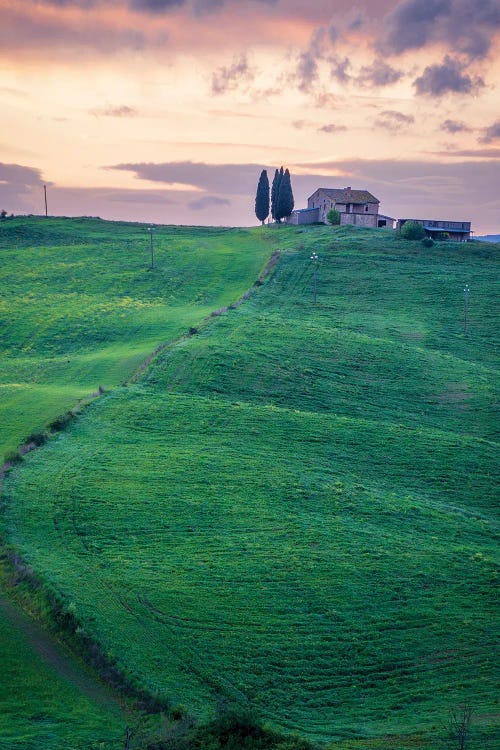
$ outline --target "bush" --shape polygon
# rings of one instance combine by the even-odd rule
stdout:
[[[420,223],[412,221],[407,221],[401,228],[400,233],[402,238],[409,240],[422,240],[425,236],[425,231],[423,227]]]
[[[225,710],[214,719],[205,725],[200,725],[188,731],[172,745],[167,742],[161,742],[150,746],[147,750],[179,750],[233,750],[314,750],[314,746],[306,740],[297,736],[285,737],[268,727],[262,725],[249,709],[238,707]]]
[[[38,447],[42,445],[47,441],[48,437],[47,432],[34,432],[27,436],[24,442],[27,444],[31,444],[32,443]]]
[[[329,224],[334,225],[339,225],[340,223],[340,212],[335,209],[330,209],[327,214],[327,220]]]
[[[438,234],[438,239],[441,241],[446,241],[450,239],[450,236],[448,232],[443,232]]]
[[[5,453],[4,458],[5,463],[11,464],[15,464],[23,462],[23,456],[18,452],[20,451],[12,450]]]
[[[422,241],[422,243],[421,243],[424,247],[429,248],[433,246],[435,244],[434,243],[433,239],[429,237],[425,237]]]
[[[49,429],[55,432],[64,430],[73,418],[74,414],[71,412],[67,412],[59,416],[49,423]]]

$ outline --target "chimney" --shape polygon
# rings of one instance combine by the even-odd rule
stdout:
[[[348,186],[346,189],[347,191],[351,191],[352,188],[350,187],[352,186]]]

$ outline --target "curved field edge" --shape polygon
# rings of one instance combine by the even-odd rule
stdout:
[[[0,454],[5,452],[16,460],[22,455],[50,437],[50,423],[59,430],[88,400],[128,378],[158,343],[199,324],[217,306],[231,304],[250,287],[273,252],[274,237],[253,231],[159,227],[156,240],[157,262],[154,272],[148,271],[145,225],[82,219],[39,219],[32,217],[12,220],[0,226],[0,252],[2,258],[0,304]],[[0,744],[8,737],[9,748],[17,747],[15,734],[24,749],[36,735],[45,748],[66,746],[65,713],[68,717],[67,725],[87,747],[100,734],[95,721],[104,715],[98,705],[88,712],[87,728],[72,721],[72,709],[86,700],[60,682],[3,617],[3,645],[7,653],[19,654],[14,673],[6,664],[8,698],[23,693],[24,714],[15,701],[2,700],[2,725]],[[19,570],[13,575],[14,588],[4,580],[1,587],[20,598]],[[20,597],[24,604],[31,610],[40,591],[33,588]],[[42,608],[36,614],[50,624],[54,613]],[[51,686],[59,691],[58,706],[51,706]],[[31,655],[29,659],[21,659],[20,642]],[[43,708],[45,700],[46,712],[38,716],[36,702]],[[42,687],[48,688],[46,699],[41,698]]]
[[[465,515],[467,519],[467,523],[462,530],[465,534],[467,545],[473,549],[477,541],[475,537],[475,532],[472,526],[467,525],[473,518],[477,516],[476,520],[487,525],[490,523],[491,519],[488,514],[488,497],[483,494],[482,489],[489,487],[488,476],[491,476],[491,456],[492,444],[487,440],[478,442],[474,434],[469,437],[465,436],[463,440],[459,438],[454,429],[454,424],[450,420],[456,407],[452,398],[443,413],[447,419],[443,419],[443,415],[436,410],[430,409],[430,421],[438,421],[442,430],[438,430],[435,426],[429,425],[425,428],[408,432],[408,427],[404,425],[393,425],[391,428],[391,418],[386,419],[386,423],[372,428],[371,433],[378,429],[382,437],[388,432],[407,432],[405,443],[406,459],[404,456],[402,461],[393,461],[396,467],[400,464],[403,470],[406,462],[407,467],[411,464],[412,456],[412,450],[415,450],[415,455],[418,456],[425,454],[429,457],[427,472],[422,472],[423,476],[430,473],[430,477],[435,476],[434,488],[432,488],[432,481],[430,487],[419,487],[417,482],[416,486],[411,488],[410,499],[414,493],[419,497],[422,505],[424,518],[422,526],[424,530],[430,524],[429,529],[433,528],[430,519],[425,516],[433,506],[432,503],[437,503],[438,506],[443,505],[441,509],[444,515],[443,528],[441,541],[445,546],[448,539],[447,532],[447,525],[454,526],[454,519],[448,519],[447,514],[456,515]],[[163,468],[167,465],[170,472],[170,461],[182,465],[182,461],[187,456],[176,454],[177,444],[172,445],[167,441],[172,453],[166,458],[162,452],[166,434],[180,435],[182,432],[181,426],[187,433],[191,429],[193,425],[198,425],[198,416],[203,407],[200,400],[196,396],[201,380],[196,376],[193,382],[190,376],[191,372],[189,357],[189,351],[192,347],[196,347],[207,335],[210,339],[210,334],[204,332],[202,336],[198,337],[194,337],[183,345],[167,355],[165,361],[160,357],[156,366],[152,368],[151,372],[148,372],[147,377],[154,389],[163,389],[168,382],[167,388],[171,388],[174,382],[174,388],[178,388],[178,382],[172,380],[172,375],[179,371],[179,365],[183,366],[183,371],[189,376],[188,379],[187,393],[193,391],[186,401],[186,397],[182,398],[182,393],[172,397],[172,403],[178,400],[181,404],[179,410],[182,416],[186,414],[190,416],[190,420],[186,423],[182,422],[179,412],[175,412],[176,418],[171,423],[170,416],[166,423],[162,422],[162,415],[155,411],[154,406],[159,399],[159,395],[157,391],[146,391],[145,395],[147,406],[140,411],[138,427],[132,428],[129,417],[128,410],[129,404],[122,401],[120,408],[124,413],[127,424],[122,433],[118,431],[120,436],[119,440],[120,444],[124,441],[124,444],[130,449],[130,453],[127,457],[126,449],[120,467],[122,471],[118,476],[113,476],[113,467],[106,463],[106,471],[103,471],[102,477],[104,480],[110,475],[111,488],[114,485],[119,488],[125,480],[125,490],[127,490],[126,482],[129,481],[133,490],[132,497],[146,498],[144,494],[146,491],[143,486],[145,476],[153,478],[153,487],[158,481],[156,477],[161,476]],[[218,379],[214,387],[207,389],[212,392],[209,401],[211,407],[214,407],[215,411],[209,413],[203,424],[204,430],[201,434],[194,434],[193,436],[195,447],[191,446],[186,450],[186,455],[190,457],[188,466],[180,476],[174,477],[176,481],[166,485],[178,488],[184,482],[184,478],[194,471],[196,473],[199,468],[202,478],[210,468],[212,459],[210,448],[214,441],[217,441],[221,427],[225,432],[226,428],[234,441],[237,437],[233,435],[230,425],[236,420],[233,414],[228,418],[217,414],[217,409],[221,410],[225,408],[224,404],[220,403],[221,397],[225,400],[233,401],[232,407],[239,406],[234,403],[235,397],[237,401],[242,397],[241,389],[235,393],[235,381],[219,381]],[[92,515],[99,506],[103,503],[93,494],[97,490],[93,486],[89,488],[87,485],[87,480],[83,475],[85,471],[80,465],[80,459],[74,456],[75,464],[75,473],[74,478],[77,498],[82,498],[85,502],[89,497],[93,497],[95,501],[89,511],[90,515],[85,515],[85,521],[83,524],[84,534],[77,533],[78,539],[75,538],[75,550],[81,549],[82,541],[81,536],[85,538],[88,536],[90,540],[98,539],[99,535],[91,525],[96,522]],[[463,697],[467,697],[468,692],[474,687],[474,679],[471,675],[471,682],[467,682],[467,679],[458,680],[456,675],[457,665],[459,658],[458,654],[452,648],[451,651],[444,659],[446,663],[446,667],[442,666],[442,658],[441,651],[434,655],[434,663],[438,665],[434,668],[437,675],[443,674],[443,670],[448,670],[453,681],[454,689],[459,692],[452,693],[447,697],[451,700],[459,700]],[[144,527],[135,514],[141,506],[140,502],[133,505],[132,511],[124,511],[125,517],[129,512],[133,513],[132,517],[126,517],[126,523],[124,523],[124,527],[135,530],[133,535],[135,540],[139,542],[140,551],[134,549],[132,555],[133,560],[139,552],[137,559],[143,565],[149,542],[147,519],[144,522]],[[250,305],[239,311],[236,318],[233,317],[234,313],[223,320],[221,320],[217,328],[221,327],[221,334],[219,340],[215,339],[216,350],[221,355],[217,363],[217,371],[219,375],[224,372],[233,370],[238,373],[238,364],[235,368],[233,361],[231,367],[227,367],[227,357],[221,339],[226,340],[228,332],[228,327],[223,325],[231,318],[233,326],[235,324],[247,315],[253,315],[249,308],[260,300],[260,295],[259,300],[254,299]],[[126,603],[123,605],[127,611],[132,610],[129,614],[133,615],[137,621],[149,622],[148,618],[155,617],[156,612],[156,619],[161,619],[161,616],[166,616],[160,602],[157,606],[154,601],[147,596],[145,601],[139,601],[138,605],[133,597],[132,602],[126,598]],[[477,609],[484,615],[486,620],[484,625],[478,622],[473,626],[479,628],[479,633],[475,634],[473,641],[480,643],[479,650],[474,657],[474,652],[469,653],[469,661],[465,660],[465,663],[469,663],[471,670],[476,669],[478,664],[481,660],[481,648],[485,647],[485,654],[489,653],[489,644],[486,623],[492,610],[488,609],[489,605],[482,606],[484,601],[480,598],[475,603],[481,606]],[[457,467],[464,458],[465,460],[464,467],[463,478],[469,477],[473,474],[484,478],[485,485],[471,497],[464,496],[464,500],[454,501],[455,490],[461,487],[460,481],[460,477],[457,473]],[[194,663],[190,663],[188,658],[187,665],[181,670],[183,680],[186,673],[185,681],[189,682],[193,675],[195,680],[199,678],[200,674],[202,679],[209,688],[209,692],[217,694],[222,690],[231,691],[234,687],[225,685],[226,680],[214,679],[200,672],[201,668]],[[232,479],[233,472],[237,477],[237,472],[235,468],[241,460],[231,461],[232,445],[232,441],[223,444],[218,452],[228,462],[228,466],[223,462],[221,465],[217,463],[218,468],[214,480],[214,486],[218,489],[215,480],[217,476],[226,476],[226,480]],[[295,503],[294,510],[301,507],[301,504],[308,500],[310,493],[318,492],[321,497],[321,489],[325,494],[325,488],[321,486],[321,482],[319,482],[319,491],[313,483],[310,487],[306,482],[305,486],[303,478],[299,471],[297,487],[288,488],[291,495],[295,495]],[[436,700],[435,691],[436,685],[431,681],[427,686],[429,693],[432,697],[431,705],[427,705],[429,702],[424,695],[420,694],[418,698],[413,698],[414,707],[422,704],[420,713],[430,717],[432,713],[431,709],[434,705],[434,712],[442,710],[447,704],[447,699],[443,697],[440,710],[439,705],[439,701]],[[488,341],[487,337],[483,339],[485,343],[484,352],[487,356],[475,362],[470,362],[470,354],[466,358],[461,353],[460,360],[464,362],[464,370],[469,380],[476,367],[486,367],[487,381],[489,377]],[[467,618],[464,617],[463,604],[469,598],[463,595],[468,592],[458,590],[451,588],[452,594],[458,609],[452,616],[457,618],[455,625],[466,626],[466,630],[469,634],[469,627],[470,623],[466,622]],[[458,556],[458,561],[454,562],[459,579],[465,581],[471,573],[473,566],[471,566],[472,558],[461,554],[459,544],[454,554]],[[139,451],[143,448],[147,447],[148,441],[151,439],[154,449],[151,457],[148,452],[143,461],[139,462],[139,469],[135,477],[133,469],[128,466],[136,448]],[[479,552],[475,553],[480,556],[476,558],[479,562],[484,554],[484,549],[488,549],[487,569],[491,562],[491,550],[489,536],[490,532],[487,530],[485,536],[479,535]],[[278,439],[273,439],[267,450],[266,455],[273,456],[273,451],[276,447],[276,443],[280,446],[284,445],[288,439],[289,435],[289,429],[278,430]],[[410,591],[409,602],[409,613],[417,616],[421,614],[417,605],[422,597],[417,596],[411,589],[415,582],[410,575],[411,584],[409,587]],[[404,696],[402,705],[396,705],[388,711],[397,726],[398,721],[398,713],[409,711],[409,706],[405,704]],[[383,506],[387,501],[386,497],[388,488],[378,487],[371,488],[371,480],[365,490],[372,492],[377,492],[382,493],[383,500],[376,507],[380,513]],[[96,460],[95,452],[92,448],[89,454],[85,454],[86,466],[93,466],[94,461],[97,461],[97,465],[101,467],[104,460],[100,455]],[[176,540],[180,539],[184,544],[186,535],[196,534],[196,523],[193,528],[183,529],[184,528],[177,529],[177,535],[173,538]],[[434,609],[435,603],[431,601],[430,609],[427,613],[428,618],[443,609],[448,610],[446,617],[449,617],[452,613],[453,608],[450,608],[447,603],[442,603],[441,607],[436,610]],[[214,362],[210,363],[210,359],[202,356],[201,361],[201,371],[205,370],[205,373],[210,375],[214,369]],[[396,487],[393,503],[397,521],[397,513],[400,509],[401,497],[398,482],[393,485]],[[108,437],[110,448],[109,455],[112,456],[113,466],[116,459],[118,448],[115,443],[113,435],[111,433]],[[357,731],[353,724],[341,726],[330,723],[340,733],[354,733],[359,732],[359,726]],[[183,363],[176,363],[172,359],[172,354],[177,354],[177,352],[185,349],[188,355]],[[292,304],[296,304],[297,297],[289,294],[290,290],[290,285],[289,283],[281,294],[279,288],[277,296],[280,302],[284,299],[283,293],[286,293],[292,300]],[[145,509],[149,512],[155,506],[161,507],[162,496],[152,495],[157,502],[152,503],[149,498]],[[357,419],[356,429],[362,436],[363,430],[369,429],[369,420],[362,420]],[[206,484],[204,480],[199,480],[199,484],[195,486],[194,497],[206,491]],[[187,506],[188,511],[195,513],[194,520],[202,520],[195,515],[200,512],[193,503],[193,498],[188,498],[189,502]],[[316,443],[328,443],[328,439],[319,439],[313,434],[310,447],[313,452],[316,448]],[[454,344],[460,344],[462,351],[466,352],[463,343],[456,337],[455,341],[450,342],[448,339],[443,348],[452,348]],[[125,498],[116,497],[116,505],[110,504],[114,508],[120,508],[121,513],[123,503],[127,501],[128,495],[125,491]],[[355,487],[354,500],[354,505],[351,499],[351,512],[358,512],[358,499],[355,493],[359,491],[359,487]],[[346,470],[349,463],[349,455],[346,455],[345,459],[340,462],[341,478]],[[256,449],[250,452],[250,461],[254,460],[256,455],[260,456],[259,460],[263,459],[259,453],[260,447],[260,440],[258,440]],[[426,535],[423,535],[416,549],[422,548],[424,552],[429,553],[431,549],[426,549]],[[481,496],[482,500],[483,511],[478,515],[474,505],[474,500],[478,500]],[[480,590],[489,591],[489,585],[487,579],[489,573],[485,573],[486,577],[480,585]],[[380,467],[384,467],[384,460],[387,461],[387,455],[381,448],[380,453],[381,460],[377,461]],[[112,544],[119,548],[123,547],[124,541],[119,533],[118,539],[114,539]],[[290,409],[277,409],[274,406],[274,411],[278,411],[281,415],[278,420],[278,424],[284,419],[283,414],[290,412]],[[480,415],[473,433],[485,429]],[[318,419],[318,415],[312,410],[308,413],[312,420],[313,426],[317,424]],[[429,572],[432,573],[438,567],[438,556],[429,566]],[[340,479],[341,486],[336,488],[343,493],[343,485],[352,486],[354,480],[351,478],[349,482],[344,482]],[[302,456],[303,460],[303,466],[309,466],[311,462],[308,452]],[[102,551],[99,547],[98,541],[95,549],[91,549],[90,552],[96,555],[98,560]],[[454,643],[454,638],[459,636],[456,629],[450,629],[450,640]],[[233,697],[238,698],[238,690],[240,694],[239,698],[245,698],[245,692],[236,686],[236,692]],[[241,487],[245,486],[247,479],[246,474],[238,484],[238,491],[241,492]],[[256,410],[256,405],[242,403],[240,408],[247,407],[252,411]],[[363,479],[367,470],[361,463],[358,470]],[[378,673],[377,668],[368,666],[368,673],[372,676]],[[244,421],[240,426],[242,435],[247,435],[248,431],[244,428],[248,426]],[[307,412],[303,412],[293,404],[296,413],[303,417],[307,417]],[[465,487],[467,494],[474,490],[473,484],[469,482]],[[484,402],[485,406],[489,403],[488,386],[485,391]],[[245,455],[247,446],[242,444],[238,456]],[[266,476],[269,472],[269,467],[266,462],[262,470],[263,475]],[[187,588],[187,574],[183,572],[181,579]],[[249,333],[248,328],[243,331],[242,341],[246,340]],[[404,470],[400,472],[399,483],[403,483],[405,478]],[[133,576],[132,570],[132,577],[127,585],[131,587],[130,590],[134,591]],[[439,489],[440,482],[445,490],[445,498],[440,497],[442,494]],[[99,419],[97,423],[93,422],[90,429],[90,435],[98,425]],[[434,583],[430,586],[434,591],[433,596],[440,587]],[[304,285],[299,273],[297,279],[299,288]],[[78,502],[73,513],[78,515],[81,511]],[[379,519],[376,517],[375,522],[367,527],[371,530],[372,526],[377,527]],[[251,520],[254,526],[259,517],[257,511],[254,519],[252,516]],[[288,723],[284,722],[288,727],[293,726],[292,722],[289,717],[285,717]],[[433,449],[430,447],[434,445],[438,447],[436,456],[432,455]],[[99,491],[104,486],[108,492],[108,485],[105,483],[101,485],[98,480]],[[133,438],[135,430],[138,430],[139,436],[136,442]],[[489,677],[487,674],[485,680],[486,686],[485,688],[488,692]],[[371,729],[365,731],[371,732],[376,731],[376,723],[374,722]],[[236,340],[229,345],[233,345],[233,351],[237,353]],[[357,484],[363,487],[363,483],[358,474],[357,479]],[[403,670],[404,677],[399,679],[408,680],[410,676]],[[419,450],[423,444],[427,441],[427,447],[425,451]],[[457,640],[461,650],[465,647],[463,641]],[[327,485],[326,494],[332,493],[332,487]],[[408,323],[405,323],[404,336],[407,330],[410,335],[412,330],[408,331]],[[475,397],[477,389],[475,386],[471,389],[473,397]],[[308,349],[305,353],[311,361],[312,354]],[[168,411],[165,404],[162,395],[161,402],[165,411]],[[376,322],[378,327],[382,322],[382,314]],[[63,486],[62,493],[62,498],[66,497],[67,492]],[[449,501],[443,504],[443,499],[446,499],[446,493],[449,493]],[[201,452],[204,457],[200,465],[198,459]],[[259,338],[258,343],[259,353],[263,341]],[[219,487],[219,494],[224,496],[224,488]],[[163,530],[159,519],[154,518],[159,526],[160,530]],[[424,633],[425,631],[425,625],[429,626],[430,621],[424,619]],[[317,314],[324,316],[329,313],[322,310]],[[408,720],[403,717],[402,724],[408,726]],[[451,466],[449,465],[450,457],[455,454],[454,459]],[[201,568],[206,567],[206,561],[200,561]],[[448,585],[451,577],[445,577],[445,585]],[[402,419],[406,419],[408,415],[406,412],[402,412]],[[184,595],[192,598],[193,594],[186,591]],[[203,592],[203,586],[200,582],[198,592]],[[90,529],[85,529],[85,523],[91,523]],[[389,725],[386,721],[384,725],[384,730],[387,731]],[[421,435],[420,441],[414,439],[418,433]],[[248,556],[248,549],[244,550],[245,560]],[[172,509],[168,508],[167,518],[172,513]],[[104,411],[104,423],[109,418]],[[484,449],[484,457],[480,459],[480,452]],[[69,539],[72,531],[68,534],[66,528],[65,535]],[[396,611],[399,611],[400,605],[395,603]],[[186,390],[186,385],[184,381],[181,390]],[[159,422],[161,429],[157,430],[156,422]],[[183,505],[183,518],[185,515],[186,507]],[[361,500],[366,500],[366,496],[362,493]],[[279,285],[279,275],[274,281]],[[113,394],[113,399],[119,398],[118,394]],[[258,421],[262,420],[262,415],[258,411],[259,417]],[[460,450],[455,453],[455,448],[460,445]],[[154,667],[147,673],[153,675]],[[427,713],[423,711],[423,707],[430,709]],[[391,478],[391,482],[398,477],[397,471],[395,477]],[[161,665],[156,664],[156,669],[160,668],[163,672]],[[487,333],[487,326],[483,325],[483,330]],[[212,427],[214,423],[218,429],[214,431]],[[304,378],[304,369],[302,365],[301,373]],[[471,590],[476,591],[476,584],[474,584]],[[310,387],[313,378],[311,377],[308,382]],[[237,547],[233,545],[232,551],[237,551]],[[449,623],[446,623],[445,634],[449,626]],[[84,490],[80,489],[80,484],[84,484]],[[304,311],[303,304],[300,313],[302,315]],[[313,362],[312,372],[315,373],[314,362]],[[371,443],[367,442],[367,449],[370,448]],[[211,575],[205,568],[205,575]],[[283,683],[289,687],[286,678]],[[229,531],[223,536],[230,537]],[[210,496],[210,499],[215,502],[215,497]],[[188,547],[192,555],[195,551]],[[162,372],[166,367],[165,378]],[[268,406],[267,409],[273,410],[273,406]],[[188,649],[188,654],[191,659],[193,658]],[[422,324],[416,321],[416,327]],[[398,330],[396,327],[396,335],[400,335]],[[365,343],[368,343],[370,337],[367,337]],[[102,441],[102,445],[107,445],[106,441]],[[410,525],[414,519],[410,516]],[[471,534],[472,530],[472,541],[468,538]],[[188,408],[193,402],[193,409]],[[268,488],[266,488],[265,496],[267,497]],[[224,577],[221,573],[220,578],[224,581]],[[89,447],[92,442],[93,438],[90,438]],[[252,387],[251,393],[253,397],[254,390]],[[219,454],[216,460],[221,461]],[[225,674],[230,674],[229,670],[226,670]],[[396,440],[395,446],[400,447],[397,442]],[[445,473],[441,475],[442,470],[445,469]],[[221,512],[223,518],[226,512]],[[198,542],[200,541],[196,536],[194,538]],[[200,543],[197,548],[203,548]],[[408,602],[408,591],[406,591],[407,600]],[[211,350],[211,357],[215,353]],[[484,448],[477,448],[481,444]],[[440,457],[440,450],[441,448],[442,460]],[[99,470],[95,476],[99,477]],[[291,552],[295,548],[291,545]],[[308,612],[306,619],[310,619]],[[310,330],[306,331],[309,337]],[[302,435],[302,426],[299,431]],[[356,445],[355,438],[352,444]],[[294,281],[296,289],[298,284]],[[249,381],[253,384],[255,379]],[[110,406],[112,413],[114,407]],[[180,491],[176,489],[177,496]],[[396,673],[396,686],[398,678]],[[310,710],[307,717],[309,721]],[[431,309],[431,314],[436,311]],[[479,527],[484,531],[484,526]],[[137,606],[139,611],[134,611]],[[452,354],[456,359],[456,353]],[[445,447],[448,440],[448,448]],[[293,448],[297,447],[293,442]],[[168,606],[165,612],[169,612]],[[353,686],[359,688],[359,684]],[[484,743],[481,747],[487,747]],[[282,487],[278,492],[278,496],[281,491]],[[257,375],[261,374],[259,369]],[[213,402],[215,397],[217,403]],[[441,580],[441,587],[443,584],[443,580]],[[173,364],[176,367],[169,367]],[[103,412],[99,411],[102,417]],[[450,485],[450,478],[453,479]],[[485,667],[489,668],[486,662]],[[373,675],[370,669],[374,670]],[[300,694],[297,699],[300,701]],[[346,543],[346,549],[348,549],[347,542]],[[307,555],[311,555],[310,550]],[[460,617],[464,618],[460,622]],[[230,669],[234,669],[233,664]],[[449,435],[445,434],[448,430]],[[285,469],[289,470],[288,465]],[[187,536],[188,541],[191,537]],[[178,598],[174,599],[177,603]],[[294,695],[293,691],[289,694]],[[264,350],[264,356],[267,354]],[[323,416],[327,418],[328,414]],[[79,434],[79,440],[82,438]],[[226,471],[225,475],[222,469]],[[382,543],[382,549],[385,547]],[[276,717],[276,711],[273,716]],[[434,342],[432,347],[435,348]],[[289,400],[290,393],[287,397]],[[122,502],[120,506],[120,498]],[[179,538],[178,534],[182,534]],[[400,546],[404,546],[402,542]],[[353,586],[356,582],[355,578]],[[266,705],[270,705],[267,701]],[[385,327],[388,327],[386,322]],[[486,695],[485,700],[488,700]],[[482,389],[484,392],[484,385]],[[85,548],[85,541],[83,545]],[[447,561],[451,564],[450,560]],[[428,470],[430,466],[430,472]],[[241,504],[237,506],[239,508]]]
[[[235,302],[253,285],[279,243],[280,232],[186,227],[158,227],[155,235],[156,261],[154,269],[149,268],[149,238],[144,225],[86,219],[53,219],[25,218],[9,220],[0,225],[1,280],[0,305],[0,456],[15,450],[30,434],[42,431],[51,420],[69,410],[81,399],[101,387],[108,389],[126,381],[160,343],[176,339],[215,310]]]

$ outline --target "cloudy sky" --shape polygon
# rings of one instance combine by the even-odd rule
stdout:
[[[0,0],[0,208],[15,213],[43,213],[43,184],[47,184],[50,213],[61,215],[97,215],[107,218],[186,224],[250,225],[256,223],[253,198],[260,171],[286,165],[290,169],[297,208],[318,186],[368,189],[381,200],[381,211],[392,216],[472,220],[476,234],[500,231],[500,0],[121,0]]]

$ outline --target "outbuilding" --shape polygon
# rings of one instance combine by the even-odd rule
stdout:
[[[403,225],[409,221],[417,223],[422,225],[425,231],[427,236],[433,239],[442,239],[444,235],[448,235],[450,240],[459,241],[466,241],[470,239],[471,233],[471,222],[467,222],[427,219],[399,219],[397,223],[397,229],[400,230]]]

